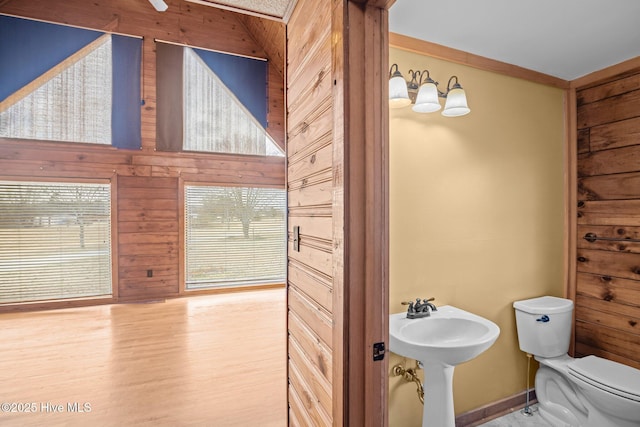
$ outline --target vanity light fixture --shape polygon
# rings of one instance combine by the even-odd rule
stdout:
[[[466,93],[459,83],[457,75],[451,76],[447,84],[446,92],[442,92],[437,88],[438,83],[431,78],[428,70],[418,71],[409,70],[410,80],[406,81],[400,72],[397,64],[392,64],[389,73],[389,108],[399,108],[414,104],[412,110],[419,113],[430,113],[442,109],[439,98],[446,98],[445,107],[441,114],[447,117],[454,117],[466,115],[470,112],[466,98]]]

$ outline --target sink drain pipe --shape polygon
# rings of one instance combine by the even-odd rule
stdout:
[[[392,368],[392,372],[393,376],[402,376],[406,382],[412,382],[416,383],[417,387],[416,391],[420,401],[424,406],[424,390],[423,385],[417,375],[417,370],[420,366],[419,362],[415,369],[413,368],[406,369],[400,364],[396,365]]]

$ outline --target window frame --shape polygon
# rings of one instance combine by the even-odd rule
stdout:
[[[91,184],[108,184],[110,187],[110,201],[111,205],[110,214],[111,228],[110,232],[111,242],[111,296],[103,296],[85,297],[51,300],[7,303],[0,304],[0,313],[30,310],[39,310],[107,304],[117,302],[118,298],[118,292],[117,235],[117,175],[107,178],[78,178],[43,176],[27,176],[5,175],[0,174],[0,180],[4,181],[50,183]]]

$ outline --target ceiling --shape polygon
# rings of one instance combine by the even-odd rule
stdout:
[[[235,11],[242,13],[254,15],[270,19],[276,19],[286,22],[291,12],[296,0],[186,0],[193,2]]]
[[[515,65],[569,81],[608,67],[640,55],[640,0],[483,0],[396,0],[389,12],[389,27],[392,32],[449,47],[499,61]],[[286,22],[297,0],[187,0]]]
[[[640,0],[634,0],[474,0],[397,0],[389,12],[390,31],[422,40],[442,45],[522,67],[566,80],[572,80],[640,55]]]

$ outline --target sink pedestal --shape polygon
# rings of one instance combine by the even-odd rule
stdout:
[[[423,366],[425,380],[423,385],[424,391],[424,405],[423,412],[422,427],[455,427],[455,415],[454,411],[452,383],[454,370],[454,366],[445,365],[441,363],[432,361],[430,362],[422,362]]]
[[[404,357],[417,360],[422,363],[425,375],[425,380],[423,385],[424,393],[423,427],[455,427],[455,421],[452,384],[454,367],[475,358],[489,348],[499,336],[500,330],[495,323],[476,315],[452,306],[445,305],[430,313],[430,316],[419,318],[407,318],[407,313],[390,314],[389,324],[390,350]]]

